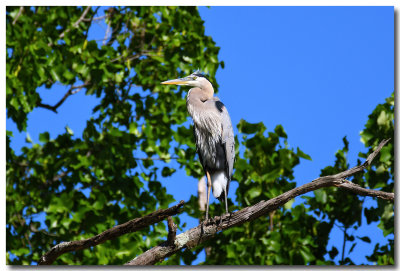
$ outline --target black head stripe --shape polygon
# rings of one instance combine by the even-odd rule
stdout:
[[[207,77],[203,74],[198,71],[197,71],[192,74],[193,76],[202,77],[206,79],[208,81],[214,86],[212,82],[207,78],[209,77]]]
[[[210,81],[205,75],[199,72],[194,72],[196,73],[191,74],[198,77],[202,77],[208,80],[209,81]]]
[[[194,73],[192,74],[198,77],[201,77],[206,78],[206,76],[200,73]]]

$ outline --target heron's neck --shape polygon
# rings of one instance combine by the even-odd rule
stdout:
[[[201,104],[210,99],[213,97],[213,93],[207,92],[200,88],[196,87],[189,90],[187,97],[187,102],[190,103]]]
[[[205,106],[204,102],[212,98],[212,94],[211,97],[208,94],[201,89],[196,87],[189,90],[186,102],[188,111],[194,120],[195,118],[196,112],[200,112],[206,109]]]

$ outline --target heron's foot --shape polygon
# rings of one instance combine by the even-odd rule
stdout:
[[[212,218],[204,218],[206,219],[202,221],[202,224],[205,225],[215,224],[216,223],[214,217],[210,217]]]
[[[224,220],[229,217],[230,213],[228,212],[223,214],[219,217],[219,221],[218,226],[221,226],[223,221]]]
[[[222,221],[223,221],[222,215],[220,216],[219,217],[218,223],[216,223],[217,227],[220,227],[222,225]]]

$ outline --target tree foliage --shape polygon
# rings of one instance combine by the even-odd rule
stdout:
[[[31,146],[22,148],[20,156],[10,148],[11,132],[7,136],[7,251],[18,257],[7,259],[11,264],[28,264],[37,260],[51,246],[62,241],[88,237],[108,228],[157,209],[166,207],[175,200],[161,184],[159,177],[170,175],[174,170],[165,162],[161,171],[151,159],[143,161],[142,171],[134,154],[143,153],[147,158],[160,157],[169,161],[173,152],[189,166],[200,168],[194,160],[194,150],[191,138],[187,139],[190,129],[183,126],[173,130],[174,125],[185,123],[187,119],[184,90],[174,90],[159,86],[161,81],[188,73],[200,66],[213,77],[218,67],[223,64],[217,58],[219,49],[211,38],[205,35],[203,23],[195,7],[129,7],[108,9],[106,21],[111,29],[111,35],[105,44],[86,39],[97,9],[90,8],[84,19],[77,24],[86,8],[82,7],[25,7],[18,18],[19,7],[7,7],[7,116],[15,122],[20,130],[25,130],[28,114],[38,106],[44,106],[36,88],[43,86],[50,89],[55,83],[70,87],[85,84],[86,95],[95,95],[100,98],[98,105],[93,108],[93,116],[88,121],[82,135],[73,135],[68,127],[64,133],[52,139],[45,130],[40,136],[40,143],[30,142]],[[64,255],[57,260],[58,264],[117,264],[125,261],[161,240],[167,234],[164,225],[160,224],[135,234],[123,237],[94,249]],[[39,214],[45,214],[45,225],[41,225],[35,218]],[[39,228],[46,228],[46,233]]]
[[[40,107],[56,112],[62,110],[63,100],[53,105],[45,104],[37,89],[44,86],[51,94],[56,84],[65,86],[65,99],[80,90],[99,99],[82,135],[75,135],[68,126],[65,132],[51,139],[47,130],[40,134],[40,143],[27,138],[27,145],[20,150],[11,149],[12,131],[7,131],[6,151],[7,175],[6,180],[7,264],[35,264],[41,255],[60,242],[88,238],[116,225],[165,207],[179,200],[168,194],[161,180],[177,171],[169,163],[173,157],[189,176],[202,177],[201,166],[195,157],[194,141],[186,112],[185,90],[159,86],[161,81],[187,74],[199,67],[209,75],[217,90],[215,72],[224,65],[218,58],[219,48],[212,39],[204,34],[204,25],[196,7],[113,7],[106,10],[104,19],[110,30],[102,41],[88,39],[94,21],[99,20],[98,8],[76,7],[7,7],[6,22],[7,53],[6,76],[6,95],[7,115],[17,126],[20,131],[27,131],[27,122],[30,112]],[[212,253],[206,257],[206,264],[333,264],[338,249],[326,250],[330,232],[335,222],[340,223],[344,229],[360,227],[362,215],[366,215],[368,223],[381,220],[379,226],[385,235],[393,234],[393,205],[377,199],[377,207],[363,208],[363,198],[330,188],[316,191],[314,197],[305,197],[306,204],[293,205],[293,201],[266,217],[225,231],[212,240],[191,250],[184,250],[172,256],[161,264],[191,264],[205,247],[212,247]],[[292,170],[301,160],[311,158],[298,148],[290,148],[283,127],[279,125],[267,134],[263,123],[252,124],[242,120],[238,125],[240,134],[237,138],[237,159],[235,165],[234,181],[240,181],[235,203],[229,200],[230,211],[252,205],[260,200],[274,197],[296,186]],[[54,264],[123,264],[166,238],[167,231],[163,222],[133,233],[90,249],[64,254]],[[360,135],[370,153],[382,138],[394,137],[393,96],[374,110]],[[356,176],[352,181],[366,187],[393,192],[394,156],[393,143],[389,143],[371,169],[364,174]],[[387,244],[378,244],[367,260],[381,264],[394,264],[392,237]],[[348,168],[346,153],[349,147],[345,138],[345,147],[337,152],[335,165],[323,169],[321,175],[330,174]],[[185,206],[185,212],[192,217],[201,218],[196,196],[192,196]],[[222,212],[222,205],[210,205],[210,213]],[[355,245],[355,238],[345,233],[345,240]],[[181,227],[185,223],[175,216],[174,221]],[[345,256],[340,263],[351,263],[351,259]],[[367,243],[370,237],[357,237]],[[137,154],[146,158],[139,161]]]

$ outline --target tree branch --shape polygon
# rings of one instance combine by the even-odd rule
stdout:
[[[18,19],[22,13],[22,12],[24,8],[25,7],[21,6],[18,12],[18,13],[12,23],[12,25],[15,25]]]
[[[95,17],[93,18],[92,21],[96,21],[105,19],[107,16],[108,15],[104,15],[104,16]],[[86,21],[91,21],[91,20],[91,19],[84,18],[83,21],[88,22]]]
[[[157,157],[152,157],[140,158],[136,158],[136,157],[133,159],[138,160],[144,161],[153,160],[163,160],[161,161],[170,160],[179,159],[179,157],[171,157],[167,158]]]
[[[55,113],[57,113],[57,108],[62,105],[69,96],[77,93],[83,89],[85,87],[89,85],[89,82],[85,82],[83,85],[77,86],[72,86],[60,100],[54,105],[53,106],[39,102],[37,105],[39,107],[45,108],[50,110],[54,112]]]
[[[202,223],[198,226],[176,236],[174,244],[169,246],[168,241],[150,249],[127,263],[125,265],[147,265],[154,264],[174,254],[183,248],[190,249],[214,237],[218,232],[256,219],[267,214],[272,211],[276,210],[290,200],[300,195],[325,187],[335,186],[363,196],[370,196],[392,201],[394,200],[394,193],[391,193],[363,188],[348,181],[345,178],[362,171],[369,166],[381,149],[390,139],[382,141],[373,153],[371,153],[363,164],[337,174],[328,176],[320,177],[306,184],[288,191],[274,198],[267,201],[261,201],[254,205],[245,208],[236,212],[224,215],[220,217],[215,217],[213,221],[221,221],[218,225],[213,222]]]
[[[73,24],[73,28],[74,28],[78,27],[79,23],[83,21],[86,15],[89,11],[91,8],[91,6],[88,6],[84,11],[79,19]],[[67,29],[59,35],[59,38],[63,38],[67,32],[68,32],[72,29],[69,28]]]
[[[105,32],[105,34],[102,45],[106,45],[107,37],[109,36],[111,29],[111,23],[107,23],[106,21],[107,27],[107,28]],[[105,15],[104,17],[106,17]]]
[[[178,204],[167,209],[161,209],[143,217],[137,218],[129,221],[123,224],[116,226],[101,233],[93,237],[84,240],[80,240],[60,243],[52,248],[46,253],[41,257],[38,263],[40,265],[47,265],[51,264],[61,255],[67,252],[75,251],[84,249],[98,245],[104,243],[105,241],[114,239],[122,235],[140,230],[148,226],[159,222],[172,215],[176,214],[180,211],[182,206],[185,204],[183,200],[178,203]]]
[[[177,225],[173,222],[172,217],[169,216],[167,222],[168,220],[168,234],[167,241],[168,245],[173,245],[175,241],[176,237]]]

